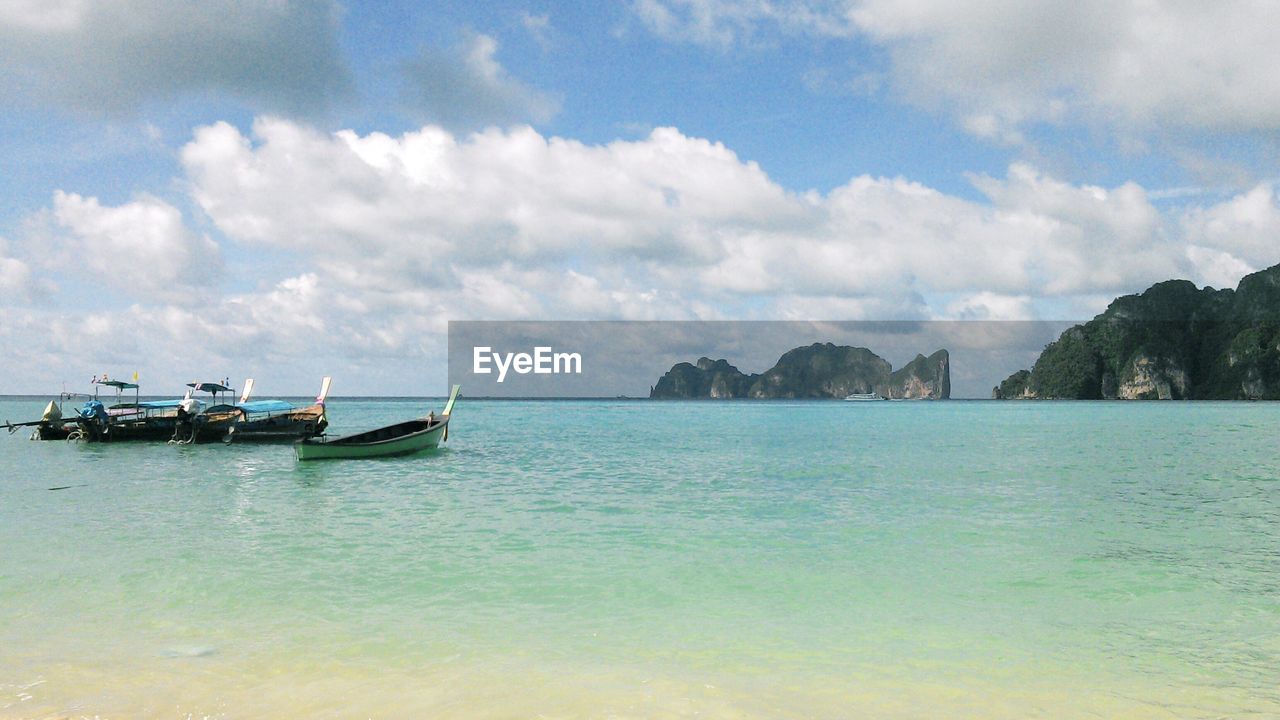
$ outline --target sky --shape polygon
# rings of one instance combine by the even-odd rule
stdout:
[[[335,395],[443,394],[449,320],[1086,320],[1115,298],[1172,277],[1221,288],[1279,261],[1280,49],[1280,5],[1271,2],[934,0],[660,0],[459,3],[332,0],[2,0],[0,21],[0,394],[84,390],[93,375],[139,376],[144,393],[175,394],[191,379],[254,377],[260,394],[306,395],[332,374]]]

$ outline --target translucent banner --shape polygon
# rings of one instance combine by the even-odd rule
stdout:
[[[452,321],[448,331],[448,367],[450,382],[462,384],[468,397],[519,398],[590,398],[843,399],[861,395],[893,399],[991,398],[993,388],[1015,371],[1030,368],[1043,348],[1075,322],[1058,321]]]

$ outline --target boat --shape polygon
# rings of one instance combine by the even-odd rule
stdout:
[[[250,400],[255,380],[247,379],[240,399],[235,406],[240,414],[221,439],[225,442],[250,442],[289,441],[316,436],[323,433],[328,424],[325,408],[325,402],[333,379],[327,375],[322,381],[321,389],[313,404],[301,408],[282,400]]]
[[[438,415],[431,413],[426,416],[354,434],[334,437],[320,436],[298,440],[293,446],[298,460],[370,458],[408,455],[436,447],[448,439],[448,425],[453,407],[458,397],[460,386],[454,385],[442,413]]]
[[[233,404],[221,401],[222,396],[235,392],[225,383],[194,382],[187,385],[191,389],[179,404],[179,418],[171,442],[182,444],[197,442],[273,442],[290,441],[319,435],[328,425],[324,402],[333,380],[327,375],[323,380],[321,390],[313,404],[299,407],[282,400],[250,400],[254,383],[252,377],[246,380],[244,389],[238,401]],[[192,397],[192,392],[207,392],[212,394],[215,402],[208,406]]]
[[[110,387],[116,389],[116,403],[101,409],[106,413],[106,422],[101,422],[101,415],[93,402],[86,403],[79,412],[78,434],[70,439],[98,441],[137,440],[167,440],[173,437],[180,415],[180,399],[141,401],[135,373],[135,383],[108,379],[105,375],[94,383],[99,386]],[[122,402],[123,391],[134,390],[134,403]],[[95,402],[99,393],[95,390]]]
[[[206,382],[198,381],[187,383],[188,391],[178,403],[174,430],[168,441],[173,444],[187,444],[217,440],[223,438],[241,415],[235,404],[225,401],[235,393],[226,379],[221,382]],[[193,396],[197,392],[210,393],[212,403],[207,403]]]
[[[843,399],[846,401],[876,401],[885,400],[885,398],[876,393],[854,393],[848,395]]]
[[[138,383],[110,379],[105,375],[93,378],[94,394],[79,408],[71,412],[65,407],[66,401],[85,396],[81,394],[62,392],[57,401],[51,401],[46,407],[40,420],[22,423],[5,423],[11,433],[21,426],[34,426],[33,440],[111,441],[140,439],[165,440],[172,437],[178,420],[179,400],[140,401]],[[113,388],[116,396],[114,404],[107,405],[99,395],[102,387]],[[132,402],[124,402],[124,393],[133,389],[135,397]]]

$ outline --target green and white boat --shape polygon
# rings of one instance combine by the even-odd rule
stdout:
[[[447,441],[450,416],[461,386],[454,385],[444,410],[440,415],[430,414],[424,417],[350,435],[335,437],[322,436],[302,439],[293,444],[298,460],[363,458],[385,457],[407,455],[436,447],[442,442]]]

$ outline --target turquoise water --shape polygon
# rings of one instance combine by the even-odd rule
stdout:
[[[412,458],[298,464],[287,446],[78,445],[0,437],[0,718],[57,717],[881,718],[1280,717],[1280,404],[1181,403],[491,402],[460,401],[446,449]],[[335,433],[415,416],[431,403],[336,400],[329,405]],[[37,418],[44,402],[0,398],[0,418]]]

